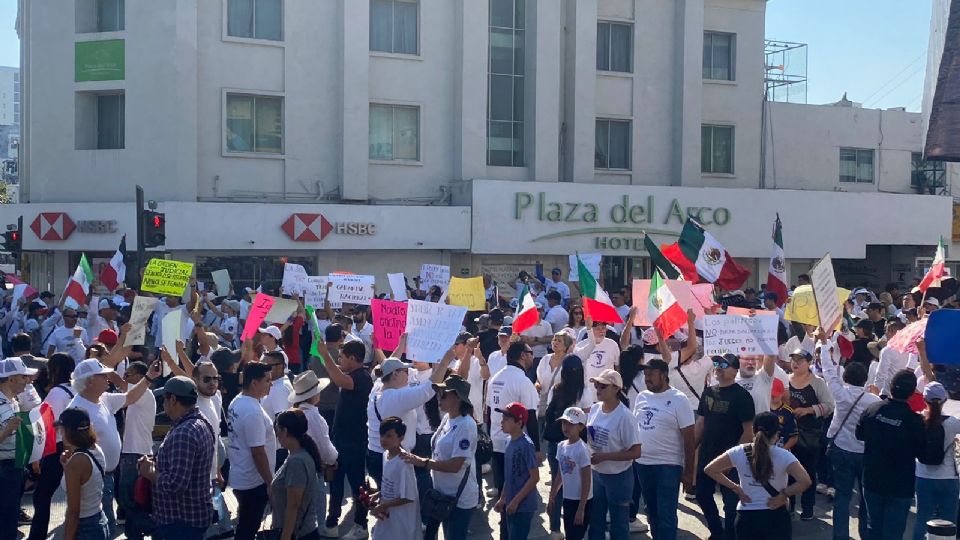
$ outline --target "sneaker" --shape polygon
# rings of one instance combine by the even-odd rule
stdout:
[[[497,499],[499,496],[499,491],[497,488],[493,487],[494,488],[489,488],[486,493],[486,496],[491,499]]]
[[[683,496],[686,501],[696,501],[696,494],[692,492],[688,493],[686,491],[683,495]]]
[[[810,510],[804,510],[801,512],[800,519],[802,521],[808,521],[813,520],[814,516],[813,509],[808,509]]]
[[[481,473],[484,474],[489,474],[492,470],[491,464],[487,463],[488,464],[483,464],[481,467]]]
[[[827,485],[822,483],[818,483],[816,487],[816,491],[818,494],[825,495],[827,491],[828,487]]]
[[[826,496],[831,499],[835,498],[835,494],[836,494],[835,488],[831,487],[827,489]]]
[[[649,527],[639,519],[637,519],[629,523],[629,531],[632,535],[632,533],[645,533],[649,531]]]
[[[329,527],[323,526],[318,529],[319,536],[326,538],[339,538],[339,527]]]
[[[27,514],[24,509],[21,508],[19,511],[19,519],[18,521],[19,525],[29,525],[32,521],[32,517]]]
[[[367,530],[358,525],[354,524],[348,532],[348,533],[341,537],[348,540],[367,540],[369,536]]]

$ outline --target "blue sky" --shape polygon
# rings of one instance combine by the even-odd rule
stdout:
[[[808,103],[826,103],[836,101],[847,91],[849,99],[871,107],[882,108],[904,106],[911,110],[919,110],[926,59],[931,0],[770,0],[767,4],[766,38],[808,44]],[[0,0],[0,65],[17,66],[19,62],[18,41],[14,28],[17,1],[13,0]]]

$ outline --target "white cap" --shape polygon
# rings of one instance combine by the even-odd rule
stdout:
[[[573,424],[581,424],[586,425],[587,417],[583,410],[577,407],[568,407],[563,413],[559,420],[565,420]]]
[[[115,371],[114,370],[103,365],[96,359],[86,359],[79,363],[73,371],[73,378],[76,380],[84,379],[94,375],[109,373]]]
[[[15,375],[34,375],[37,373],[37,369],[29,368],[26,367],[22,359],[18,357],[10,357],[0,361],[0,378],[6,378]]]
[[[267,334],[271,336],[279,342],[282,337],[280,329],[275,326],[270,326],[258,329],[258,333],[262,333]]]
[[[924,299],[924,304],[929,304],[933,305],[937,307],[940,307],[940,303],[938,299],[935,297],[929,296]]]

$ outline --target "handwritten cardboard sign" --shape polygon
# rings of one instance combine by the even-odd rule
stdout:
[[[580,253],[579,257],[594,278],[599,279],[602,255],[598,253]],[[579,277],[578,266],[576,253],[569,256],[569,264],[570,270],[568,278],[570,282],[579,282]]]
[[[306,291],[308,274],[302,265],[290,263],[285,263],[284,268],[284,272],[281,285],[284,294],[293,295],[304,296]]]
[[[374,276],[364,275],[347,275],[339,274],[329,276],[330,283],[332,283],[330,293],[330,301],[334,306],[349,303],[361,305],[369,305],[374,295]]]
[[[324,309],[324,300],[326,296],[327,285],[329,281],[329,276],[307,276],[304,298],[304,302],[305,306],[312,306],[317,309]]]
[[[257,293],[251,305],[241,337],[242,342],[254,336],[275,302],[276,298],[263,293]]]
[[[465,307],[413,300],[409,300],[407,310],[406,331],[408,335],[407,340],[407,357],[420,361],[431,363],[438,363],[446,352],[454,343],[460,331],[464,317],[467,311]]]
[[[769,355],[778,353],[777,332],[778,317],[774,315],[762,315],[751,317],[745,317],[738,315],[708,315],[703,318],[704,334],[704,354],[710,356],[731,353],[739,355]]]
[[[486,293],[481,276],[466,278],[451,277],[449,291],[447,296],[449,305],[465,306],[469,311],[481,311],[485,309],[486,305]]]
[[[192,274],[193,264],[185,262],[155,258],[149,261],[144,273],[141,288],[144,291],[179,297],[183,295]]]
[[[406,285],[405,277],[403,273],[388,273],[387,275],[394,301],[403,301],[407,300]]]
[[[176,362],[177,360],[177,349],[176,345],[177,341],[184,338],[181,334],[184,312],[182,309],[174,309],[168,313],[162,318],[161,322],[162,344],[167,350]],[[168,376],[171,372],[170,366],[163,362],[163,376]]]
[[[127,334],[123,346],[144,345],[146,334],[146,323],[158,303],[158,298],[154,297],[148,297],[136,296],[132,305],[130,320],[131,329]]]
[[[299,306],[298,301],[291,299],[275,298],[274,303],[263,319],[268,323],[286,323],[292,314],[296,311]]]
[[[399,339],[406,327],[407,313],[407,304],[402,302],[374,299],[371,304],[373,319],[374,336],[376,340],[377,347],[384,350],[393,350],[397,347]]]
[[[447,291],[450,279],[450,270],[449,266],[432,264],[423,264],[421,267],[420,276],[421,280],[420,285],[420,289],[428,292],[432,286],[437,286],[443,291]]]
[[[216,270],[211,273],[212,278],[215,284],[217,296],[225,296],[229,295],[231,282],[228,270],[224,269],[220,270]]]
[[[818,318],[821,327],[827,329],[836,328],[840,323],[842,316],[842,304],[837,297],[837,285],[829,252],[811,269],[809,273],[817,308]]]

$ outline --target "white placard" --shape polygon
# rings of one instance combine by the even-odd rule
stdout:
[[[403,273],[388,273],[387,275],[393,296],[393,300],[398,301],[406,301],[407,299],[405,277]]]
[[[327,284],[329,280],[328,276],[308,276],[306,282],[306,289],[304,297],[304,304],[322,310],[324,307],[324,300],[326,296]]]
[[[285,263],[284,268],[284,272],[281,285],[283,294],[292,295],[298,295],[302,297],[305,293],[308,275],[303,266],[291,263]]]
[[[369,306],[374,295],[374,286],[375,280],[374,276],[348,274],[350,275],[329,275],[329,282],[332,283],[330,293],[330,301],[335,307],[344,303],[349,303]]]
[[[778,353],[777,331],[778,319],[777,315],[759,315],[751,317],[746,317],[738,315],[707,315],[703,317],[704,347],[704,354],[710,356],[731,353],[738,355],[770,355]]]
[[[599,280],[600,272],[600,267],[602,255],[598,253],[582,253],[578,255],[594,278]],[[576,254],[569,255],[569,264],[570,270],[568,280],[572,282],[579,281],[577,258]]]
[[[809,272],[821,328],[832,330],[838,326],[842,317],[842,308],[837,292],[837,286],[831,257],[828,252]]]
[[[212,278],[215,284],[217,296],[228,296],[230,293],[230,287],[231,279],[230,281],[229,271],[225,269],[216,270],[211,273]]]
[[[447,290],[450,279],[450,270],[449,266],[432,264],[422,264],[420,272],[420,290],[429,292],[431,286],[437,286],[443,291]]]
[[[415,300],[408,300],[406,325],[407,339],[407,357],[414,360],[432,363],[436,363],[440,361],[446,352],[454,343],[461,329],[463,321],[467,311],[466,307],[449,305]]]
[[[182,339],[181,333],[182,331],[182,319],[184,312],[182,309],[174,309],[164,316],[161,321],[162,343],[176,363],[178,360],[176,342]],[[164,363],[162,363],[163,369],[163,376],[168,376],[171,372],[170,368]]]
[[[298,302],[292,299],[276,298],[273,305],[266,315],[264,320],[268,323],[278,323],[282,324],[287,322],[290,316],[296,311],[299,306]]]
[[[144,345],[146,334],[146,323],[158,303],[158,298],[154,297],[148,297],[136,296],[132,305],[131,314],[129,321],[131,328],[127,335],[123,346]]]

